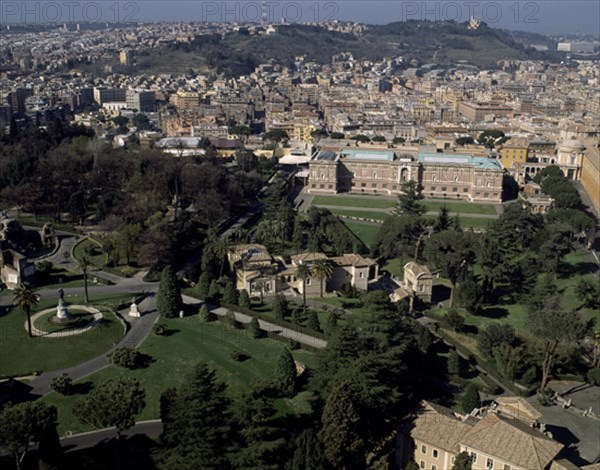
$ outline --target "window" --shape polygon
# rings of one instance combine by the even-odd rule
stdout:
[[[471,457],[473,463],[477,462],[477,454],[473,452],[470,453]]]
[[[437,470],[437,467],[434,465],[432,465],[431,470]]]
[[[331,184],[329,184],[328,187],[328,189],[333,189],[333,185]]]
[[[487,457],[486,466],[488,469],[492,469],[494,465],[494,463],[493,459]]]
[[[511,470],[511,466],[507,464],[504,464],[503,469],[504,470]]]
[[[452,191],[454,192],[458,192],[458,188],[454,187],[453,187]]]
[[[420,462],[420,468],[425,469],[425,463],[422,459]]]
[[[372,183],[371,186],[372,188],[376,188],[377,186],[377,184],[376,183]]]
[[[441,190],[442,192],[446,192],[446,187],[442,187]]]
[[[311,279],[310,277],[306,279],[306,285],[309,286],[311,285]]]
[[[360,279],[364,278],[364,272],[361,271],[359,274],[359,278],[362,278]]]
[[[432,454],[434,458],[438,458],[438,450],[434,449],[432,452]],[[421,291],[422,291],[424,286],[422,284],[421,287]]]
[[[432,186],[431,189],[431,191],[436,191],[436,186]]]
[[[361,187],[364,187],[362,188],[366,187],[366,183],[361,183]]]
[[[427,447],[424,445],[422,445],[421,448],[421,453],[426,454],[427,452]]]
[[[393,185],[392,188],[393,190],[397,190],[397,185]]]
[[[489,198],[489,193],[485,192],[487,193],[484,193],[484,198]]]
[[[456,460],[456,457],[453,456],[451,459],[451,464],[454,465]]]
[[[324,189],[325,184],[324,186],[324,184],[320,184],[320,189]]]
[[[383,183],[382,186],[383,188],[387,188],[387,183]]]
[[[468,192],[468,188],[463,188],[463,193],[467,193]]]

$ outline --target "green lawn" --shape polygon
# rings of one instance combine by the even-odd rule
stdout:
[[[412,259],[404,259],[396,258],[394,259],[390,259],[386,261],[381,270],[385,270],[391,273],[395,277],[399,279],[403,279],[404,271],[404,265]]]
[[[33,323],[34,327],[40,330],[48,333],[68,331],[69,329],[82,327],[87,323],[93,320],[93,314],[88,312],[76,311],[70,310],[69,312],[74,319],[77,319],[77,323],[73,323],[70,325],[62,325],[53,323],[49,320],[56,315],[56,311],[54,310],[36,319]]]
[[[380,226],[372,225],[368,225],[355,222],[347,221],[343,221],[343,222],[349,230],[355,234],[368,248],[370,248],[376,236],[380,229]]]
[[[428,211],[438,211],[445,205],[450,213],[486,214],[487,215],[498,215],[493,204],[485,204],[462,202],[450,201],[431,200],[423,199],[422,203],[426,206]]]
[[[105,266],[108,261],[108,255],[102,251],[102,247],[100,243],[94,240],[87,238],[78,243],[74,246],[72,255],[73,255],[75,261],[80,260],[86,249],[92,250],[92,255],[90,261],[92,265],[99,269],[101,269]]]
[[[0,377],[27,375],[37,371],[51,371],[71,366],[88,360],[111,348],[112,343],[120,340],[123,334],[123,327],[120,321],[111,313],[105,313],[106,323],[85,333],[63,338],[48,338],[38,337],[28,338],[25,328],[25,315],[18,309],[14,308],[0,317]],[[131,296],[116,296],[104,295],[91,297],[91,304],[118,304],[125,301],[130,300]],[[56,306],[56,299],[41,301],[33,312]],[[83,297],[73,296],[66,299],[69,304],[84,303]]]
[[[386,199],[375,196],[356,196],[337,195],[333,196],[316,196],[313,198],[312,205],[335,206],[341,206],[363,208],[375,208],[384,209],[391,208],[396,206],[396,201],[392,199]]]
[[[388,214],[381,212],[358,211],[347,209],[330,209],[330,212],[336,215],[361,218],[379,220],[383,222],[390,216]]]
[[[266,338],[255,340],[244,330],[235,330],[219,321],[203,324],[197,315],[179,319],[161,319],[173,333],[169,336],[158,336],[151,334],[138,350],[152,357],[154,361],[146,368],[132,371],[110,366],[80,381],[98,384],[112,378],[125,375],[139,379],[146,392],[146,407],[136,419],[141,420],[160,418],[159,397],[166,388],[180,386],[195,362],[203,361],[216,370],[219,379],[227,383],[232,394],[244,391],[255,379],[272,377],[279,356],[285,345],[281,342]],[[77,396],[63,397],[54,392],[44,397],[44,401],[58,406],[59,434],[63,434],[68,430],[75,432],[86,431],[86,427],[80,424],[72,414],[72,408]],[[302,412],[310,408],[308,393],[300,393],[297,397],[277,400],[276,407],[280,413],[289,413]],[[316,355],[303,350],[297,350],[292,352],[296,360],[311,366],[316,365]],[[239,351],[251,357],[243,362],[238,362],[231,358],[232,351]]]

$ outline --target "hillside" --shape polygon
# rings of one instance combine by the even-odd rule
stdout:
[[[527,59],[552,60],[551,56],[526,48],[507,31],[491,29],[483,23],[478,30],[469,30],[466,25],[450,22],[407,21],[382,25],[373,25],[361,36],[329,31],[322,27],[303,25],[279,25],[276,34],[267,36],[249,35],[243,32],[230,33],[224,36],[216,35],[197,36],[190,44],[173,43],[161,49],[140,54],[137,68],[155,72],[185,73],[191,69],[198,72],[211,70],[228,75],[239,75],[251,73],[257,65],[272,59],[286,65],[291,65],[295,56],[303,55],[308,60],[320,63],[330,63],[332,55],[342,52],[350,52],[358,59],[379,60],[384,57],[402,56],[408,60],[414,59],[420,63],[438,63],[448,65],[461,61],[480,67],[494,67],[498,61],[505,59]]]

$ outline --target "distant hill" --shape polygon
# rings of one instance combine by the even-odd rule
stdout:
[[[160,50],[150,51],[139,56],[138,63],[140,68],[161,72],[207,71],[211,70],[228,75],[241,75],[251,73],[256,65],[274,59],[283,64],[292,65],[294,57],[303,55],[307,60],[330,64],[332,56],[341,52],[351,52],[356,59],[380,60],[384,57],[401,56],[407,60],[416,60],[419,64],[432,63],[451,65],[459,61],[481,67],[494,67],[502,59],[531,59],[554,61],[554,56],[523,46],[534,42],[547,43],[546,37],[529,33],[519,37],[508,31],[493,29],[482,23],[477,30],[469,30],[465,23],[445,22],[408,21],[381,25],[370,25],[368,30],[360,36],[328,30],[320,26],[297,25],[278,25],[276,35],[250,35],[245,31],[230,33],[224,36],[216,35],[197,36],[190,44],[173,43]]]

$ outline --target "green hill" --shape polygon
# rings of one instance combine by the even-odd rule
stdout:
[[[359,36],[327,30],[319,26],[297,25],[278,25],[276,35],[250,35],[245,31],[229,33],[223,37],[217,34],[198,36],[189,44],[173,43],[161,49],[149,51],[138,56],[138,68],[161,72],[182,73],[192,69],[197,72],[214,71],[228,75],[241,75],[251,73],[257,65],[273,59],[285,65],[292,65],[294,57],[302,55],[308,60],[320,63],[330,63],[333,55],[342,52],[351,52],[356,59],[380,60],[384,57],[401,56],[407,60],[416,60],[419,64],[436,63],[451,65],[459,61],[482,67],[494,67],[498,61],[506,59],[524,59],[553,60],[552,56],[524,47],[511,32],[493,29],[482,23],[478,30],[469,30],[465,23],[445,22],[408,21],[379,25],[371,25],[365,33]],[[526,39],[531,42],[533,35],[529,34]],[[539,36],[540,42],[545,39]]]

